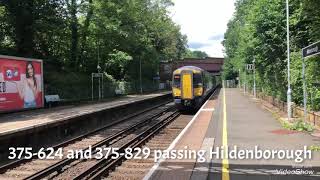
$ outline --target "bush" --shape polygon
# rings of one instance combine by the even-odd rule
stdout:
[[[86,74],[77,72],[79,73],[70,72],[72,73],[56,72],[48,72],[45,77],[45,94],[58,94],[62,99],[73,100],[88,100],[92,98],[92,88],[91,75]],[[104,92],[102,93],[104,97],[113,97],[115,94],[114,89],[115,91],[115,82],[113,78],[105,73],[103,82],[104,86]],[[94,79],[93,89],[94,91],[94,98],[98,98],[98,79]]]
[[[294,122],[293,124],[285,123],[284,126],[286,129],[300,131],[300,132],[302,131],[313,132],[315,128],[310,124],[306,122],[305,122],[300,119],[300,120]]]
[[[72,73],[60,72],[48,72],[45,76],[45,94],[58,94],[61,99],[70,100],[90,100],[92,97],[92,88],[91,75],[86,74],[77,72],[78,73],[70,72]],[[104,85],[102,94],[104,98],[112,97],[116,96],[116,90],[120,91],[122,95],[123,94],[131,94],[140,93],[140,81],[132,81],[128,82],[124,81],[117,81],[110,75],[104,72],[104,76],[103,83]],[[142,83],[143,93],[157,91],[160,83],[153,81],[143,80]],[[99,93],[98,82],[98,78],[94,78],[93,91],[94,99],[98,99]]]

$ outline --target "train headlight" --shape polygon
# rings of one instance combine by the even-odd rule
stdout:
[[[178,88],[173,88],[173,93],[172,91],[173,95],[174,96],[176,97],[181,96],[181,90]]]
[[[203,92],[203,88],[201,87],[197,88],[194,88],[194,95],[197,96],[202,96]]]

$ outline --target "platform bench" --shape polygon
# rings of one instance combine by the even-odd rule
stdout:
[[[55,94],[57,95],[45,95],[45,101],[47,106],[50,107],[57,105],[61,100],[59,96],[60,95]]]

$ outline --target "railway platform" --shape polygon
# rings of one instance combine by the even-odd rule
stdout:
[[[126,116],[154,105],[158,102],[171,101],[171,92],[160,92],[158,93],[139,95],[129,95],[106,102],[93,103],[89,104],[56,107],[48,109],[42,109],[4,114],[0,115],[0,165],[7,160],[8,148],[11,147],[29,147],[40,148],[47,145],[50,145],[59,143],[61,139],[72,138],[81,134],[82,133],[89,131],[112,121]]]
[[[196,158],[173,159],[163,158],[156,163],[145,176],[144,179],[159,179],[163,180],[174,179],[220,179],[225,180],[234,179],[238,180],[275,179],[320,179],[320,152],[315,151],[311,151],[311,159],[306,158],[301,162],[297,162],[295,158],[282,158],[278,156],[271,158],[266,157],[260,158],[253,157],[243,158],[226,157],[226,151],[221,151],[222,148],[228,147],[229,151],[234,150],[236,145],[238,151],[234,151],[235,153],[248,150],[253,151],[257,147],[261,152],[278,151],[299,152],[307,148],[320,145],[320,138],[312,136],[308,133],[288,130],[284,128],[271,112],[263,108],[258,100],[243,94],[239,89],[231,88],[222,88],[219,93],[210,97],[189,123],[171,144],[167,150],[185,150],[197,152],[204,151],[204,155],[198,154]],[[220,157],[217,157],[217,152],[220,152]],[[206,159],[201,161],[201,157]],[[216,149],[220,147],[220,151]],[[214,156],[211,152],[215,152]]]
[[[149,99],[160,97],[165,95],[172,94],[169,92],[163,92],[161,93],[150,94],[144,95],[128,95],[124,97],[118,98],[114,100],[106,102],[102,102],[91,104],[86,104],[78,106],[72,105],[70,106],[56,107],[48,109],[43,109],[6,114],[0,115],[0,137],[4,135],[26,130],[33,129],[37,127],[46,126],[59,122],[66,121],[73,118],[82,116],[84,115],[102,111],[113,108]]]

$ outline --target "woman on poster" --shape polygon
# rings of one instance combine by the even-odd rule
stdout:
[[[18,84],[17,85],[17,89],[20,97],[24,102],[24,108],[33,108],[37,107],[36,100],[37,97],[40,91],[37,80],[35,76],[34,66],[33,66],[32,62],[27,62],[26,65],[26,77],[20,81],[22,82]]]

